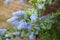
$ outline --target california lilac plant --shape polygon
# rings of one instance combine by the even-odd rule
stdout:
[[[45,4],[46,6],[45,2],[46,4],[46,2],[51,3],[46,0],[30,0],[29,3],[30,1],[32,5],[33,3],[33,8],[29,8],[22,10],[13,12],[12,15],[12,17],[7,20],[7,22],[13,24],[14,26],[13,25],[13,30],[10,30],[9,28],[5,30],[1,29],[0,30],[1,39],[4,40],[2,39],[6,40],[10,40],[11,38],[11,34],[13,37],[13,38],[17,37],[17,36],[21,38],[23,38],[28,37],[29,39],[30,40],[34,40],[35,37],[36,39],[37,40],[39,39],[40,40],[60,40],[59,37],[60,37],[60,33],[58,32],[60,32],[59,28],[60,27],[56,28],[57,26],[56,27],[54,26],[58,24],[58,26],[60,26],[60,17],[59,19],[60,15],[60,10],[59,8],[55,14],[51,13],[50,15],[49,13],[46,15],[42,16],[43,12],[46,8]],[[20,0],[22,4],[24,1],[24,0]],[[40,11],[43,10],[42,12]],[[51,1],[53,0],[49,0]],[[7,1],[7,3],[8,3],[8,2]],[[57,23],[57,24],[56,24],[56,23]]]

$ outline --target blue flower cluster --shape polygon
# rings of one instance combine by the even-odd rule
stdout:
[[[7,30],[5,29],[0,29],[0,36],[4,36],[5,35],[6,40],[10,40],[9,34],[5,34]]]
[[[6,29],[0,29],[0,36],[4,35],[6,31]]]
[[[34,32],[30,32],[30,37],[29,35],[30,40],[33,40],[34,36]]]
[[[11,14],[14,16],[20,17],[21,15],[26,14],[26,12],[21,10],[20,11],[14,12]]]
[[[26,22],[25,18],[26,19],[28,19],[28,17],[26,16],[28,16],[26,12],[27,11],[16,11],[18,12],[13,12],[12,15],[13,17],[7,20],[7,22],[14,24],[14,28],[17,30],[21,30],[26,28],[27,29],[30,31],[32,27],[32,23],[36,21],[38,17],[38,14],[36,13],[30,15],[29,20],[32,22]],[[20,35],[20,32],[14,32],[13,35]],[[33,32],[32,33],[30,36],[30,40],[32,38]],[[21,19],[19,18],[23,17],[24,15],[24,19],[23,18]],[[38,29],[38,28],[37,27],[37,29]]]
[[[24,19],[20,19],[22,15],[23,17],[23,14],[25,19],[26,17],[25,16],[26,12],[24,11],[16,11],[18,12],[13,12],[12,15],[14,16],[6,21],[13,24],[16,26],[17,24],[17,29],[19,30],[25,28],[26,28],[27,24],[25,20]]]
[[[5,0],[4,3],[5,4],[7,5],[8,4],[13,1],[15,0]],[[26,1],[24,0],[19,0],[19,3],[24,3]]]
[[[20,3],[24,3],[26,1],[24,0],[20,0]]]
[[[6,38],[6,40],[11,40],[7,38]]]
[[[43,16],[38,19],[41,20],[42,20],[48,16]]]
[[[32,24],[27,24],[27,27],[30,32],[32,25]]]
[[[6,21],[13,24],[16,26],[17,24],[17,29],[20,30],[26,28],[31,29],[31,25],[32,27],[31,23],[27,23],[25,19],[26,18],[27,18],[26,12],[24,11],[16,11],[18,12],[13,12],[12,15],[14,16]],[[30,17],[31,22],[35,22],[37,20],[38,16],[38,14],[36,12],[34,15],[33,13]],[[24,16],[24,20],[23,18],[21,19],[20,20],[21,16]],[[28,27],[27,28],[27,26],[28,26]]]
[[[25,20],[20,20],[18,27],[18,31],[19,30],[26,28],[27,24]]]
[[[19,36],[20,34],[20,32],[14,32],[13,35],[15,36]]]
[[[18,20],[21,16],[22,15],[24,14],[24,11],[16,11],[18,12],[14,12],[12,13],[13,17],[7,20],[7,22],[15,24],[18,24],[19,20]]]
[[[9,36],[9,34],[5,34],[5,37],[8,38]]]
[[[38,6],[38,9],[42,9],[44,7],[40,4],[36,5]]]
[[[5,34],[5,36],[6,40],[10,40],[10,35],[9,34]]]
[[[11,0],[5,0],[4,3],[5,5],[6,3],[6,5],[10,3]]]
[[[30,16],[31,22],[35,22],[37,20],[38,16],[37,12],[36,14],[33,14]]]

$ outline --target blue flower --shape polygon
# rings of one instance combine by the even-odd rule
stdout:
[[[9,38],[10,35],[9,34],[5,34],[5,37],[8,38]]]
[[[6,31],[6,29],[0,29],[0,35],[4,35]]]
[[[40,30],[40,28],[38,27],[35,28],[38,30]]]
[[[13,29],[17,29],[17,25],[15,25],[14,24]]]
[[[18,36],[20,35],[20,32],[14,32],[13,35]]]
[[[42,5],[38,4],[38,9],[42,9]]]
[[[6,38],[6,40],[11,40],[8,38]]]
[[[28,30],[31,30],[32,24],[27,24],[27,26],[26,26]]]
[[[19,17],[27,12],[23,11],[16,11],[18,12],[13,12],[12,15],[15,16]]]
[[[35,22],[37,20],[38,16],[38,14],[33,14],[30,16],[31,22]]]
[[[4,4],[9,4],[10,2],[10,0],[5,0]]]
[[[17,18],[19,17],[15,16],[7,20],[7,22],[11,23],[19,19]]]
[[[26,28],[27,24],[25,20],[21,20],[19,23],[18,28],[16,29],[20,30]]]
[[[26,1],[24,0],[20,0],[20,3],[24,3]]]
[[[34,38],[34,32],[31,32],[29,38],[31,40],[35,39]]]
[[[48,16],[43,16],[38,19],[41,20],[42,20]]]
[[[24,15],[24,19],[27,19],[27,15]]]
[[[16,20],[12,22],[12,24],[17,25],[19,25],[19,20]]]
[[[40,30],[39,25],[37,24],[35,24],[35,28],[38,30]]]

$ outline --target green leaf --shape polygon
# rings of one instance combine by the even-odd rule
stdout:
[[[23,38],[25,37],[23,36],[25,36],[23,31],[22,30],[20,37]]]
[[[37,3],[37,0],[31,0],[32,5],[33,4]]]

